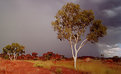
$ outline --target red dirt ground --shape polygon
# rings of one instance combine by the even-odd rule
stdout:
[[[42,68],[40,66],[39,68],[37,67],[33,67],[33,63],[22,61],[15,60],[17,61],[3,60],[4,59],[0,60],[0,74],[84,74],[86,73],[76,71],[74,70],[62,67],[51,67],[50,71],[49,69]],[[61,72],[57,71],[58,68],[61,69]]]
[[[33,63],[22,61],[13,61],[7,60],[3,60],[0,62],[0,66],[1,70],[0,68],[0,74],[52,74],[52,72],[50,70],[42,68],[33,67]]]

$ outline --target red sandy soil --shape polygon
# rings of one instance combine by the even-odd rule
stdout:
[[[39,67],[33,67],[33,63],[28,62],[24,61],[14,60],[16,61],[5,60],[1,59],[3,60],[0,60],[0,74],[84,74],[86,73],[76,71],[74,70],[62,67],[55,67],[51,67],[51,69],[47,69]],[[61,69],[61,73],[59,73],[55,70],[57,70],[57,68],[60,68]],[[86,74],[88,74],[87,72]]]
[[[0,74],[52,74],[52,72],[50,70],[42,68],[33,67],[33,63],[22,61],[14,61],[6,60],[2,60],[0,63]]]

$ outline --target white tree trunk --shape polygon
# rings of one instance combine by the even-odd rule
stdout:
[[[12,61],[12,59],[9,53],[8,53],[10,61],[11,59]]]
[[[70,42],[69,42],[71,46],[72,54],[74,61],[74,68],[77,69],[76,65],[77,61],[77,56],[78,52],[86,43],[87,39],[86,39],[83,41],[82,42],[78,48],[77,50],[78,37],[77,36],[77,40],[75,36],[75,41],[74,46],[72,41],[70,36]],[[75,55],[74,53],[75,50]]]
[[[74,68],[77,69],[77,64],[76,66],[77,60],[77,51],[75,51],[75,55],[73,59],[74,59]]]
[[[76,57],[74,57],[74,67],[76,70]]]

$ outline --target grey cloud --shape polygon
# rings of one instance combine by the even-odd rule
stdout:
[[[97,19],[101,19],[104,25],[107,26],[108,30],[107,36],[104,38],[102,38],[106,40],[107,38],[107,41],[112,41],[112,42],[116,40],[116,42],[120,41],[121,39],[120,40],[121,29],[120,31],[121,23],[121,19],[120,21],[121,17],[121,0],[97,0],[97,2],[94,0],[83,0],[79,2],[81,3],[83,1],[84,4],[85,2],[84,7],[84,8],[89,9],[95,10],[94,11],[95,15]],[[97,3],[98,2],[100,3]]]
[[[103,3],[100,5],[98,10],[102,12],[100,13],[101,15],[97,16],[101,18],[104,20],[104,22],[107,26],[112,26],[112,27],[120,27],[120,23],[121,23],[120,19],[121,19],[121,8],[120,8],[121,6],[120,4],[121,4],[121,1],[120,0],[108,0],[107,2]],[[107,11],[106,13],[105,11]],[[104,12],[105,12],[105,13]],[[107,14],[107,15],[106,15]]]
[[[81,8],[86,9],[90,9],[94,10],[96,18],[101,19],[102,19],[104,24],[108,26],[111,26],[116,27],[120,26],[121,20],[120,22],[121,16],[121,7],[120,9],[121,5],[121,0],[80,0],[79,5],[80,3]]]
[[[103,38],[100,39],[101,44],[102,43],[104,43],[108,44],[113,45],[117,43],[121,43],[121,27],[117,28],[109,28],[107,31],[107,35]]]
[[[120,3],[121,5],[121,1],[119,0],[104,0],[107,2],[101,3],[104,5],[101,6],[100,4],[100,8],[101,10],[106,9],[110,9],[121,6]]]
[[[121,43],[121,0],[81,0],[80,3],[81,8],[86,9],[90,9],[94,10],[94,14],[95,12],[96,19],[101,19],[104,25],[107,26],[107,34],[104,38],[100,38],[99,41],[99,43],[98,42],[97,44],[98,49],[101,50],[99,49],[103,50],[103,49],[108,51],[109,50],[106,45],[108,45],[113,46],[113,45]],[[104,45],[103,46],[99,46],[100,43]],[[81,4],[82,3],[84,4]]]
[[[110,18],[112,18],[116,16],[117,14],[118,13],[112,10],[104,10],[104,13],[106,13],[106,16]]]

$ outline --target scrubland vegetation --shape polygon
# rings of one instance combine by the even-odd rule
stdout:
[[[78,59],[77,62],[77,71],[78,71],[86,73],[87,72],[89,74],[120,74],[121,73],[120,68],[121,70],[121,65],[120,67],[121,63],[120,65],[114,62],[112,62],[108,61],[108,60],[104,62],[104,61],[99,60],[95,60],[91,59],[91,60],[87,62],[84,60],[82,60]],[[61,68],[65,67],[63,68],[73,69],[74,70],[73,64],[73,60],[70,60],[66,61],[68,60],[64,60],[56,61],[56,62],[52,60],[47,60],[49,61],[29,61],[27,62],[31,62],[35,64],[32,66],[36,67],[40,67],[50,69],[52,69],[50,68],[54,66],[55,67],[63,67]]]
[[[35,72],[36,74],[43,73],[41,74],[46,74],[46,71],[49,74],[54,74],[52,73],[57,74],[121,74],[121,60],[120,58],[115,56],[116,57],[110,58],[101,58],[86,56],[88,57],[81,57],[77,59],[77,67],[76,71],[73,64],[74,62],[72,58],[65,58],[64,56],[60,58],[56,58],[55,55],[57,56],[55,53],[51,52],[44,53],[43,56],[37,56],[37,53],[33,52],[31,56],[31,53],[28,59],[26,56],[26,54],[23,59],[17,58],[19,59],[13,60],[14,61],[8,59],[0,58],[0,73],[4,74],[8,73],[6,74],[12,74],[10,73],[14,74],[19,71],[20,73],[25,74],[30,72],[28,71],[32,72],[30,74],[34,73]],[[22,70],[26,70],[26,71],[22,73]],[[35,58],[30,58],[30,56],[33,57]],[[45,72],[40,71],[42,70],[45,71]],[[58,53],[58,55],[58,57],[59,55]],[[20,57],[19,55],[18,57]],[[27,55],[28,57],[28,54]],[[15,70],[17,71],[14,71]]]
[[[42,74],[121,74],[121,58],[117,56],[115,56],[111,58],[104,58],[104,56],[100,57],[86,56],[78,57],[77,62],[77,67],[75,70],[74,65],[74,63],[73,58],[67,58],[63,55],[57,54],[53,52],[42,53],[44,54],[42,56],[38,56],[38,53],[34,52],[33,52],[30,54],[25,54],[24,47],[25,46],[22,46],[17,43],[13,43],[12,45],[7,45],[7,46],[3,48],[3,53],[0,54],[0,74],[17,74],[15,73],[24,74]],[[15,51],[14,48],[19,48],[17,47],[21,48],[20,50],[16,49]]]

